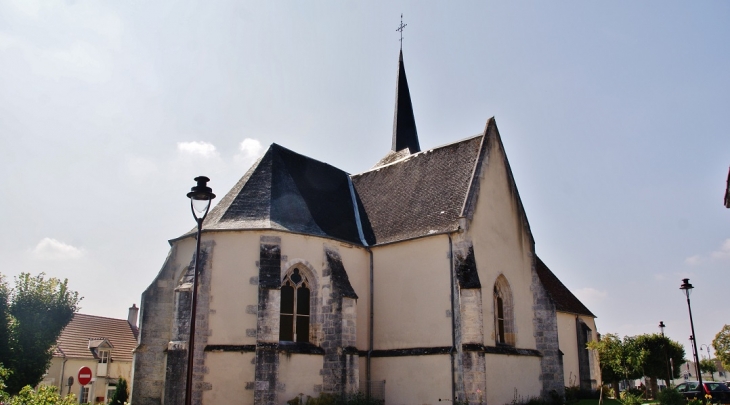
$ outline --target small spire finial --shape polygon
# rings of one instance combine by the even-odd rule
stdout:
[[[401,21],[399,27],[395,30],[399,32],[400,32],[400,47],[402,51],[403,30],[407,25],[408,24],[403,24],[403,15],[401,12]]]

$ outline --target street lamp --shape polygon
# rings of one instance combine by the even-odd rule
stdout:
[[[703,350],[703,346],[704,347],[708,354],[708,359],[712,360],[711,359],[711,353],[709,345],[705,344],[703,344],[700,346],[700,350]]]
[[[705,401],[704,396],[704,387],[702,381],[701,373],[699,371],[699,361],[697,351],[698,353],[696,342],[690,301],[690,297],[692,289],[694,288],[692,284],[689,283],[689,279],[685,278],[680,288],[686,296],[687,300],[692,335],[690,337],[692,341],[694,359],[697,366],[698,387],[703,396],[702,400]]]
[[[204,176],[199,176],[194,179],[197,183],[187,195],[191,202],[191,211],[197,223],[196,248],[192,292],[192,304],[190,324],[190,334],[188,342],[188,357],[185,400],[186,405],[192,405],[192,385],[194,362],[194,355],[195,333],[197,305],[197,294],[199,270],[200,246],[202,226],[203,222],[209,211],[212,199],[216,198],[211,188],[207,186],[207,182],[211,180]]]
[[[668,359],[666,344],[668,342],[664,342],[662,343],[663,347],[665,356],[665,361],[667,365],[667,377],[666,383],[668,387],[671,386],[671,378],[673,373],[670,372],[670,363]],[[665,337],[664,330],[666,326],[663,322],[664,321],[660,321],[659,325],[658,325],[660,329],[662,338],[664,338]]]

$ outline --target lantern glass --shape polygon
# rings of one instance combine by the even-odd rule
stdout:
[[[205,216],[207,210],[211,203],[211,199],[206,199],[204,200],[191,198],[192,206],[196,219],[199,219]]]

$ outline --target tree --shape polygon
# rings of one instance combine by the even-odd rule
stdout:
[[[616,334],[607,334],[602,336],[600,341],[593,341],[588,343],[588,349],[597,350],[601,367],[602,377],[604,381],[611,382],[614,388],[615,393],[618,394],[618,384],[619,380],[623,379],[627,380],[640,378],[643,374],[641,368],[647,353],[638,343],[635,337],[626,337],[622,340]]]
[[[116,389],[109,403],[111,405],[124,405],[128,398],[129,394],[126,380],[120,376],[116,386]]]
[[[15,287],[9,291],[4,279],[0,274],[0,336],[6,327],[7,334],[4,340],[0,341],[0,362],[11,371],[5,383],[10,394],[18,394],[25,385],[35,386],[40,382],[52,358],[52,350],[62,329],[68,324],[77,310],[80,299],[77,292],[68,290],[67,280],[61,281],[55,278],[46,279],[43,273],[33,277],[28,273],[21,273],[15,280]]]
[[[714,381],[714,373],[717,372],[717,368],[714,360],[706,359],[702,359],[699,363],[699,367],[701,372],[705,372],[710,374],[713,381]]]
[[[712,343],[715,350],[716,357],[720,359],[724,368],[726,369],[730,369],[730,325],[726,324],[716,336]]]
[[[658,394],[657,380],[660,378],[665,379],[669,382],[673,379],[679,377],[679,370],[684,361],[685,352],[683,346],[677,342],[673,341],[666,337],[659,334],[645,334],[636,337],[636,342],[646,354],[641,365],[641,369],[645,377],[651,378],[651,390],[655,395]],[[670,377],[670,358],[675,366],[674,375]]]

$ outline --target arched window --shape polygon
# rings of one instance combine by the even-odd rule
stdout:
[[[283,281],[281,289],[280,324],[280,341],[309,342],[310,294],[310,285],[308,281],[298,268],[295,268],[286,275]]]
[[[505,333],[504,310],[504,303],[495,285],[494,291],[496,311],[496,317],[495,334],[497,343],[505,343]]]
[[[511,289],[504,275],[500,275],[495,282],[493,291],[494,301],[494,328],[495,343],[514,346],[515,345],[514,318],[513,303]]]

